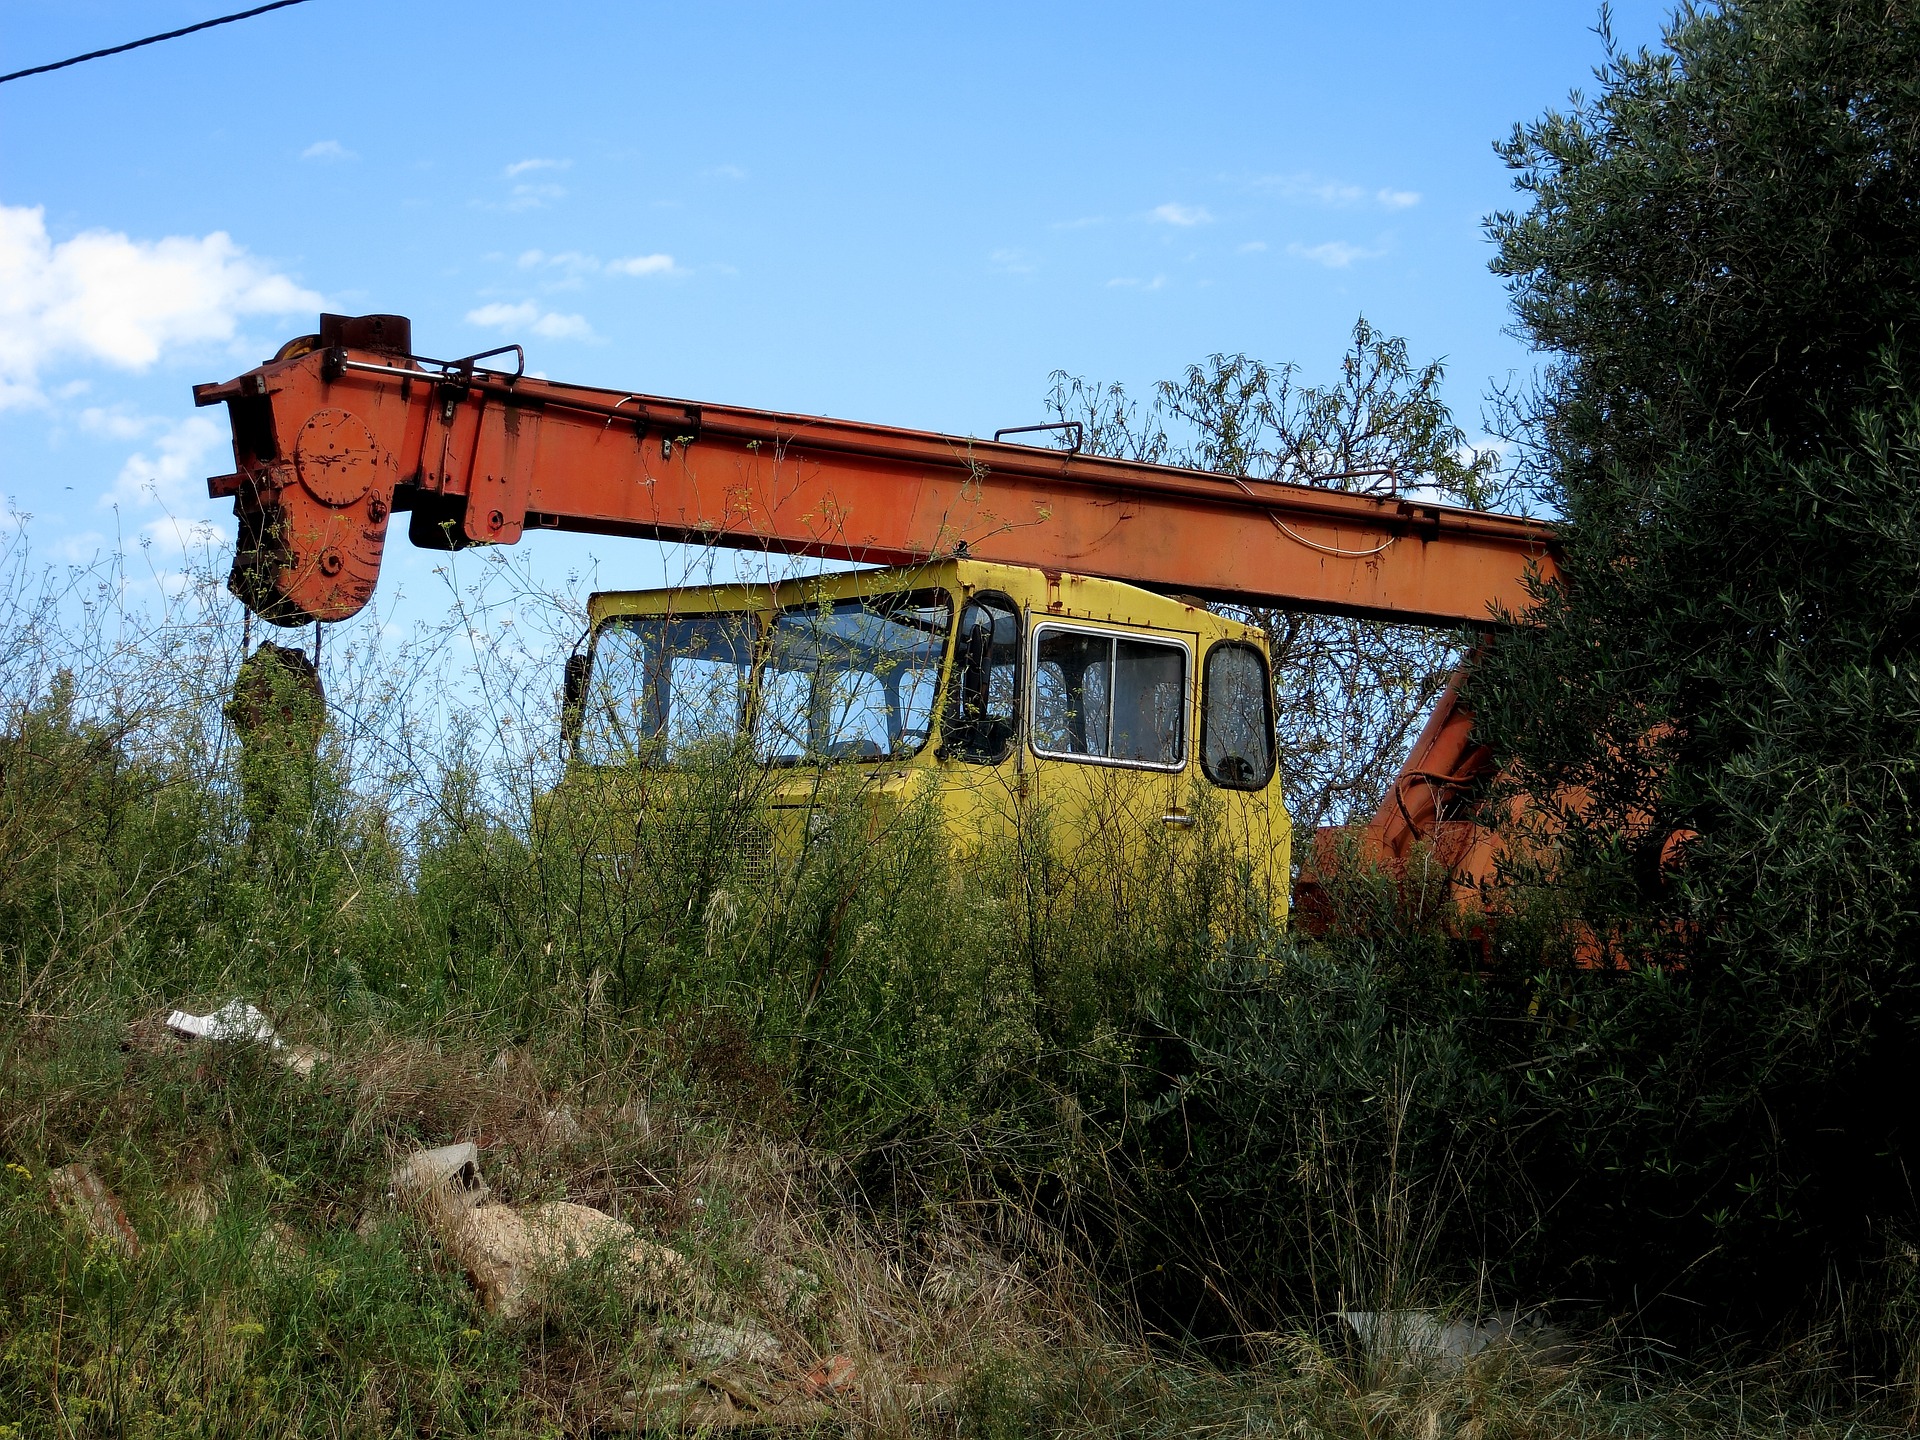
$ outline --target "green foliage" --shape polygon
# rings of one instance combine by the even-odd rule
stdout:
[[[1513,1273],[1485,1274],[1486,1257],[1506,1253],[1530,1212],[1522,1196],[1498,1193],[1514,1175],[1495,1166],[1521,1098],[1492,1056],[1485,1021],[1499,1007],[1441,951],[1353,943],[1286,950],[1272,957],[1216,965],[1185,1000],[1185,1015],[1167,1017],[1188,1053],[1183,1073],[1142,1107],[1166,1208],[1185,1213],[1186,1225],[1165,1224],[1196,1305],[1208,1279],[1222,1295],[1220,1276],[1234,1276],[1229,1312],[1241,1330],[1283,1326],[1289,1317],[1351,1309],[1388,1310],[1437,1303],[1478,1284],[1511,1295]]]
[[[1206,804],[1182,849],[1131,868],[1090,865],[1042,822],[1002,846],[958,846],[917,803],[877,804],[852,767],[825,772],[809,811],[773,814],[764,771],[723,750],[673,772],[634,768],[542,793],[517,821],[452,742],[417,822],[351,787],[349,738],[335,731],[271,810],[249,816],[236,767],[185,764],[163,714],[107,729],[66,681],[24,708],[4,737],[9,825],[33,871],[8,877],[0,1015],[0,1425],[129,1433],[584,1433],[658,1375],[680,1376],[636,1308],[590,1266],[566,1277],[537,1322],[484,1316],[457,1265],[384,1196],[394,1153],[478,1134],[495,1191],[515,1203],[564,1196],[621,1210],[692,1257],[741,1305],[794,1253],[766,1242],[767,1214],[818,1204],[835,1236],[873,1227],[896,1237],[883,1265],[841,1252],[845,1275],[805,1258],[833,1295],[882,1295],[876,1314],[954,1286],[930,1258],[969,1226],[1037,1273],[1097,1274],[1101,1293],[1024,1330],[990,1308],[940,1321],[968,1335],[956,1410],[983,1433],[1175,1433],[1259,1415],[1307,1433],[1427,1435],[1438,1415],[1512,1434],[1598,1431],[1615,1403],[1535,1374],[1431,1383],[1298,1334],[1330,1309],[1539,1294],[1542,1208],[1527,1187],[1562,1094],[1514,1031],[1532,996],[1463,972],[1430,895],[1366,875],[1333,878],[1349,928],[1314,946],[1287,944],[1248,912],[1242,866]],[[305,1080],[252,1046],[178,1047],[159,1036],[158,1013],[240,995],[336,1057]],[[124,1258],[48,1206],[49,1167],[88,1162],[123,1200],[145,1249]],[[1258,1362],[1234,1377],[1106,1337],[1126,1325],[1242,1338]],[[836,1327],[859,1306],[808,1318],[803,1343],[830,1354]],[[1542,992],[1534,1007],[1573,1036],[1576,993]],[[1891,1294],[1874,1323],[1891,1336],[1911,1331],[1911,1299]],[[730,1146],[691,1160],[681,1145],[703,1126]],[[773,1156],[771,1180],[742,1179],[743,1152]],[[951,1374],[952,1350],[927,1343],[911,1360]],[[952,1414],[900,1421],[900,1434],[952,1424]],[[1294,1336],[1268,1360],[1268,1327]]]
[[[1556,1140],[1535,1164],[1538,1184],[1573,1196],[1554,1226],[1564,1261],[1593,1256],[1601,1294],[1714,1296],[1718,1322],[1762,1322],[1808,1302],[1821,1285],[1853,1285],[1914,1221],[1912,1123],[1900,1093],[1920,1054],[1920,865],[1914,781],[1920,746],[1920,381],[1913,359],[1920,305],[1920,31],[1910,7],[1835,0],[1736,0],[1681,10],[1658,52],[1610,53],[1596,96],[1519,129],[1502,149],[1532,207],[1490,222],[1523,327],[1552,358],[1543,387],[1522,409],[1536,479],[1564,522],[1564,585],[1542,595],[1544,626],[1503,636],[1478,674],[1472,697],[1479,723],[1532,794],[1582,792],[1559,816],[1555,899],[1638,974],[1562,973],[1543,994],[1534,1099]],[[1692,831],[1675,868],[1668,840]]]

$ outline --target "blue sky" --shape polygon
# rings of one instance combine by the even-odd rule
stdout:
[[[1214,351],[1239,351],[1327,376],[1358,313],[1450,367],[1449,399],[1472,434],[1489,384],[1534,363],[1515,339],[1480,221],[1512,196],[1491,142],[1587,82],[1600,51],[1589,0],[1324,5],[691,5],[314,0],[309,5],[0,88],[0,492],[26,513],[41,557],[80,560],[120,538],[148,541],[162,571],[193,524],[227,521],[200,482],[226,465],[218,416],[192,410],[189,384],[236,374],[312,324],[315,309],[408,313],[421,351],[448,356],[518,339],[542,373],[624,388],[973,433],[1036,420],[1052,369],[1145,386]],[[0,70],[11,70],[210,17],[223,0],[6,0]],[[602,585],[655,584],[675,563],[657,547],[549,537],[535,570],[560,580],[597,557]],[[1613,8],[1622,41],[1653,42],[1668,7],[1630,0]],[[434,562],[402,546],[389,554],[389,581],[420,591]]]

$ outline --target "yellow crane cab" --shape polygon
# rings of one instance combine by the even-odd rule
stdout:
[[[1043,842],[1063,875],[1166,877],[1171,859],[1204,843],[1229,858],[1246,901],[1274,922],[1285,922],[1291,832],[1276,773],[1273,695],[1265,637],[1256,629],[1184,601],[1111,580],[953,558],[918,565],[840,573],[783,582],[594,593],[589,635],[567,670],[567,789],[597,796],[601,811],[643,809],[673,794],[673,775],[730,756],[755,777],[751,807],[763,817],[769,864],[791,856],[817,832],[828,802],[875,816],[928,805],[952,849]]]

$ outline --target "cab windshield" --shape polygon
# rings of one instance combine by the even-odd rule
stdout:
[[[688,761],[701,747],[732,746],[750,729],[756,758],[773,765],[905,758],[926,744],[953,610],[944,591],[928,591],[825,602],[783,610],[768,616],[743,611],[679,616],[619,616],[598,626],[579,715],[576,756],[591,765],[670,764]]]
[[[748,613],[685,616],[620,616],[605,621],[595,633],[591,667],[582,703],[576,752],[581,760],[597,765],[685,762],[699,748],[732,744],[745,723],[759,619]]]

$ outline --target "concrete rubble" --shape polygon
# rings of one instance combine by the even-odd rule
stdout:
[[[542,1281],[571,1263],[596,1256],[613,1260],[621,1281],[635,1296],[662,1305],[697,1293],[699,1286],[693,1266],[675,1250],[643,1238],[628,1223],[587,1206],[561,1201],[517,1208],[495,1202],[480,1170],[476,1144],[463,1142],[405,1156],[389,1173],[390,1197],[419,1209],[450,1258],[466,1270],[485,1308],[510,1319],[537,1309]]]
[[[480,1174],[477,1145],[469,1141],[414,1153],[406,1157],[393,1167],[389,1177],[389,1198],[429,1199],[436,1203],[464,1209],[485,1202],[491,1191]]]
[[[450,1256],[466,1269],[488,1311],[508,1317],[525,1314],[538,1304],[540,1281],[571,1263],[597,1255],[608,1256],[616,1261],[623,1281],[638,1297],[657,1304],[666,1304],[694,1286],[692,1266],[676,1251],[639,1237],[630,1225],[602,1212],[570,1202],[552,1202],[524,1209],[486,1203],[453,1213],[441,1211],[439,1237]]]
[[[644,1429],[757,1430],[813,1426],[829,1422],[839,1406],[864,1401],[860,1377],[850,1358],[835,1354],[809,1366],[791,1363],[779,1335],[749,1318],[726,1324],[672,1312],[712,1302],[691,1262],[675,1250],[642,1237],[627,1223],[597,1209],[563,1200],[519,1207],[497,1202],[481,1174],[479,1150],[471,1141],[405,1155],[389,1171],[389,1197],[423,1217],[450,1259],[465,1269],[485,1309],[507,1319],[531,1314],[543,1303],[544,1282],[573,1262],[597,1258],[635,1298],[666,1313],[648,1332],[669,1364],[681,1366],[628,1393],[617,1423]],[[784,1264],[762,1279],[766,1293],[790,1310],[811,1308],[823,1289],[816,1274]],[[892,1398],[913,1410],[940,1402],[920,1386],[902,1386]]]
[[[780,1264],[762,1276],[761,1284],[762,1292],[792,1319],[807,1319],[817,1308],[823,1292],[821,1281],[814,1273],[799,1266]]]
[[[167,1196],[174,1217],[181,1227],[188,1232],[204,1234],[212,1230],[217,1217],[217,1204],[214,1196],[205,1185],[196,1180],[189,1179],[170,1187]]]
[[[653,1332],[656,1340],[690,1366],[710,1368],[733,1364],[769,1367],[780,1361],[783,1350],[781,1341],[769,1331],[757,1325],[724,1325],[700,1321],[681,1321],[661,1325]]]
[[[127,1258],[136,1258],[141,1252],[141,1244],[119,1201],[94,1170],[86,1164],[74,1163],[54,1169],[48,1175],[49,1190],[55,1209],[71,1223],[76,1224],[104,1246],[117,1251]]]
[[[295,1269],[307,1256],[307,1249],[297,1232],[284,1222],[272,1222],[256,1232],[251,1248],[251,1256],[255,1265],[264,1271]]]

